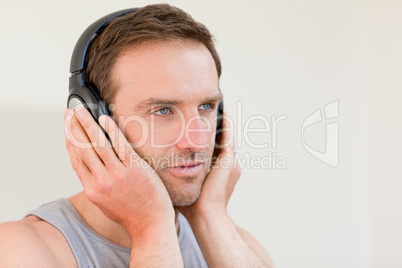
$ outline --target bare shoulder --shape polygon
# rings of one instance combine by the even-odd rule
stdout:
[[[249,246],[259,257],[265,261],[270,268],[274,268],[274,266],[273,262],[268,253],[256,238],[247,231],[237,226],[237,228],[242,237]]]
[[[76,267],[75,259],[66,240],[59,230],[54,227],[50,224],[34,216],[30,216],[22,220],[13,222],[8,222],[0,224],[0,257],[1,259],[0,268],[8,267]]]

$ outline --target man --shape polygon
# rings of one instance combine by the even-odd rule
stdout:
[[[223,98],[218,87],[221,70],[220,61],[208,30],[181,10],[167,5],[151,5],[115,19],[92,41],[85,62],[85,80],[96,85],[106,103],[113,104],[113,117],[101,116],[99,122],[110,138],[111,146],[87,110],[83,108],[67,109],[64,114],[66,129],[66,145],[72,165],[85,190],[67,200],[63,199],[42,206],[21,221],[2,224],[0,228],[0,267],[184,267],[273,267],[270,257],[254,237],[235,225],[226,213],[226,205],[240,176],[240,169],[235,163],[234,145],[228,120],[223,120],[222,137],[218,140],[220,151],[214,151],[217,122],[217,106]],[[214,152],[219,153],[218,157],[212,162]]]

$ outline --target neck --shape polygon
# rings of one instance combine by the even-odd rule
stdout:
[[[68,199],[73,205],[77,211],[84,220],[88,225],[93,230],[100,235],[113,242],[119,245],[129,248],[131,247],[131,237],[124,227],[118,223],[113,221],[106,217],[98,207],[88,200],[84,192],[78,194],[73,196]],[[179,228],[178,216],[179,214],[177,209],[175,209],[175,222],[177,234],[178,234]]]

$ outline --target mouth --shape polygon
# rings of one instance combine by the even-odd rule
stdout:
[[[204,163],[202,162],[197,162],[199,163],[193,162],[195,163],[188,163],[180,165],[169,167],[167,169],[170,173],[176,176],[183,177],[192,177],[197,176],[202,173]]]

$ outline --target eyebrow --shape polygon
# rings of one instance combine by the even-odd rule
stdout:
[[[152,97],[142,101],[137,105],[135,107],[136,110],[142,110],[146,108],[148,108],[153,105],[159,105],[164,106],[162,105],[171,106],[178,105],[184,103],[185,101],[175,99],[161,98],[156,98]],[[223,97],[223,95],[220,91],[219,93],[201,100],[200,104],[201,103],[213,103],[217,102],[222,101]]]

